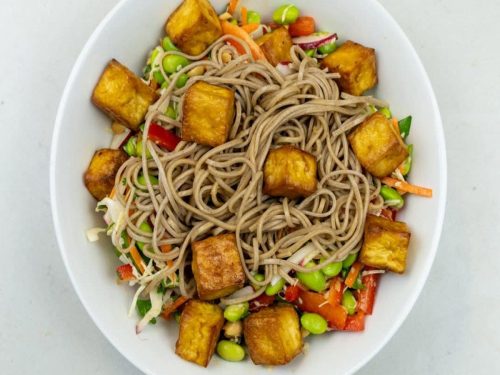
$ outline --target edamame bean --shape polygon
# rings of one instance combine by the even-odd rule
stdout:
[[[380,190],[380,194],[383,198],[386,205],[393,207],[397,209],[401,209],[404,205],[404,200],[403,198],[396,190],[389,187],[385,185],[383,185]]]
[[[390,119],[392,116],[392,114],[389,108],[385,107],[384,107],[380,109],[379,108],[379,112],[384,115],[387,119]]]
[[[184,73],[180,75],[176,82],[176,86],[177,88],[181,88],[185,86],[189,78],[189,76],[185,73]]]
[[[343,295],[342,300],[342,304],[346,309],[349,315],[353,315],[355,313],[356,305],[357,307],[357,302],[352,293],[350,290],[346,290]]]
[[[324,266],[321,270],[321,271],[324,275],[328,277],[332,277],[336,276],[341,272],[342,268],[342,262],[334,262]],[[320,262],[320,264],[324,261],[324,257]]]
[[[314,313],[305,313],[301,316],[300,320],[302,327],[308,331],[313,334],[323,334],[327,329],[327,322],[321,315]]]
[[[162,71],[156,70],[158,71],[154,71],[153,76],[154,80],[160,85],[161,85],[165,82],[165,78],[161,72]]]
[[[326,280],[325,276],[322,272],[318,270],[319,271],[307,272],[297,272],[297,277],[303,285],[312,290],[319,292],[323,291],[326,287]],[[314,267],[316,265],[314,262],[310,262],[305,266],[308,268]]]
[[[254,11],[248,11],[247,16],[247,23],[250,24],[260,24],[261,22],[261,16],[258,12]]]
[[[144,232],[148,233],[152,233],[153,231],[152,227],[145,221],[144,221],[139,225],[139,229]],[[144,250],[144,246],[145,244],[143,242],[137,241],[137,247],[142,251]]]
[[[308,57],[313,57],[315,55],[316,51],[316,49],[310,49],[306,51],[305,52]]]
[[[412,144],[407,146],[408,156],[401,166],[401,174],[404,176],[408,175],[411,170],[413,153],[413,146]]]
[[[330,43],[328,43],[323,45],[318,48],[319,52],[323,55],[326,55],[331,53],[335,51],[336,49],[336,43],[334,42]]]
[[[300,13],[299,9],[295,5],[290,4],[286,5],[283,5],[276,9],[273,14],[273,21],[278,24],[283,25],[288,25],[294,23],[297,19],[299,17]]]
[[[154,63],[156,59],[156,58],[160,52],[161,51],[161,47],[156,47],[151,53],[150,60],[149,58],[148,64],[150,64],[153,68]]]
[[[245,317],[248,313],[249,307],[249,303],[247,302],[243,302],[243,303],[232,305],[227,306],[224,311],[224,315],[225,319],[231,322],[235,322]]]
[[[168,117],[175,120],[177,117],[177,112],[175,108],[171,105],[169,105],[165,113]]]
[[[275,295],[280,292],[283,288],[285,284],[285,280],[282,278],[280,278],[279,281],[274,284],[275,285],[270,284],[266,287],[265,292],[266,295],[271,296]]]
[[[189,65],[190,61],[186,58],[182,56],[178,55],[175,55],[171,54],[173,55],[168,55],[164,57],[162,62],[163,68],[167,74],[172,74],[176,72],[186,66]]]
[[[143,147],[142,136],[137,140],[136,145],[136,156],[141,157],[142,155]],[[146,155],[147,159],[151,159],[152,157],[150,152],[149,149],[146,148]]]
[[[179,50],[174,44],[171,39],[167,36],[168,37],[164,37],[162,41],[162,46],[165,51],[179,51]]]
[[[346,269],[350,267],[356,260],[358,255],[358,253],[352,253],[354,254],[350,254],[342,263],[342,268]]]
[[[127,142],[123,148],[126,153],[131,157],[136,156],[136,149],[137,141],[137,137],[131,137]]]
[[[139,175],[137,179],[138,183],[143,186],[146,186],[146,180],[144,176],[143,175]],[[158,185],[158,178],[155,176],[149,175],[149,178],[152,185]]]
[[[223,359],[227,361],[236,362],[243,360],[245,356],[245,352],[242,346],[239,345],[234,342],[227,340],[221,340],[217,345],[217,354]]]

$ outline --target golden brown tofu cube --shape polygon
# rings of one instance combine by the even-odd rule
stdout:
[[[223,311],[219,306],[210,303],[197,300],[191,300],[185,304],[180,320],[179,336],[176,345],[176,354],[186,360],[205,367],[207,366],[213,354],[224,322]]]
[[[175,45],[181,49],[184,53],[192,55],[197,55],[201,53],[222,35],[222,31],[219,19],[214,9],[208,0],[184,0],[180,6],[174,11],[167,21],[165,28],[166,33],[172,40]]]
[[[195,242],[191,245],[193,254],[192,268],[196,283],[199,298],[203,300],[211,300],[229,295],[243,287],[246,277],[241,262],[237,246],[235,234],[223,234],[217,236],[211,237],[204,240]]]
[[[403,273],[406,268],[406,261],[409,243],[411,235],[408,227],[405,223],[390,220],[372,215],[368,215],[366,220],[364,234],[364,241],[360,256],[361,263],[377,268],[384,269],[399,273]]]
[[[136,75],[117,61],[113,59],[109,63],[103,72],[93,91],[92,100],[94,104],[115,120],[125,125],[135,131],[143,121],[149,107],[157,99],[157,95],[153,89],[146,84]]]
[[[363,167],[374,176],[381,178],[389,175],[408,157],[408,151],[398,131],[389,119],[380,113],[376,112],[368,118],[350,134],[348,138],[351,146],[356,156]]]
[[[264,35],[256,40],[256,42],[261,48],[266,58],[270,63],[271,65],[275,66],[282,62],[289,62],[291,59],[290,50],[293,45],[292,39],[288,31],[285,27],[281,27],[273,31]]]
[[[186,92],[183,105],[182,134],[182,139],[186,141],[192,141],[202,145],[215,147],[224,144],[227,140],[233,122],[234,112],[234,107],[235,93],[230,89],[214,85],[199,81],[192,85]]]
[[[84,182],[88,190],[97,200],[101,200],[107,196],[112,190],[114,186],[116,174],[121,165],[129,158],[123,150],[107,149],[101,149],[96,151],[84,175]]]
[[[267,307],[249,315],[244,321],[244,338],[248,348],[250,356],[255,365],[283,365],[289,362],[297,356],[302,350],[303,344],[302,337],[299,325],[299,318],[297,313],[293,307],[287,305]]]
[[[314,156],[304,151],[292,146],[284,146],[271,150],[268,155],[264,167],[264,182],[263,193],[272,196],[281,196],[293,199],[300,197],[306,197],[314,193],[317,188],[317,167],[316,160]]]
[[[329,69],[330,72],[335,72],[340,74],[339,85],[342,91],[358,96],[362,94],[376,85],[378,80],[377,73],[377,65],[376,61],[375,50],[351,41],[348,41],[343,44],[335,51],[330,54],[323,60],[322,64]]]

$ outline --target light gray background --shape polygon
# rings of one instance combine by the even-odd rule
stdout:
[[[500,292],[499,246],[500,222],[500,202],[498,188],[500,184],[500,2],[493,0],[422,0],[418,1],[382,0],[383,5],[389,10],[411,39],[431,78],[442,112],[447,142],[449,170],[449,198],[444,230],[438,254],[429,279],[411,314],[387,346],[362,370],[359,374],[500,374]],[[3,135],[0,142],[0,239],[0,373],[5,374],[138,374],[137,370],[110,345],[88,317],[71,286],[58,251],[52,226],[49,199],[49,149],[56,110],[66,79],[83,45],[99,22],[118,0],[23,0],[1,0],[0,5],[0,122]],[[332,370],[337,359],[332,352]]]

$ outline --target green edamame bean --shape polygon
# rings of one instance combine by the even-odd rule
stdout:
[[[165,51],[179,51],[179,50],[174,44],[171,39],[167,36],[168,37],[164,37],[162,41],[162,46]]]
[[[153,231],[152,227],[145,221],[139,225],[139,229],[144,232],[148,233],[152,233]],[[143,242],[137,241],[137,246],[142,252],[145,244]]]
[[[392,114],[389,108],[385,107],[384,107],[380,109],[379,108],[379,112],[384,115],[387,119],[390,119],[392,116]]]
[[[318,48],[319,52],[323,55],[326,55],[331,53],[335,51],[336,49],[336,43],[334,42],[330,43],[328,43],[323,45]]]
[[[404,162],[402,163],[401,170],[401,174],[404,176],[408,175],[411,170],[413,153],[413,146],[412,144],[407,146],[408,156]]]
[[[250,24],[260,24],[261,22],[261,16],[258,12],[249,10],[247,14],[247,23]]]
[[[229,321],[231,322],[235,322],[245,317],[248,313],[249,307],[249,303],[247,302],[243,302],[243,303],[232,305],[227,306],[224,311],[224,318]]]
[[[342,263],[342,268],[346,269],[350,267],[356,260],[358,255],[358,253],[353,253],[355,254],[350,254]]]
[[[412,116],[406,116],[408,117],[404,118],[398,122],[399,130],[400,128],[400,133],[403,139],[407,139],[406,138],[410,133],[411,126],[412,122]]]
[[[136,156],[136,149],[137,141],[137,137],[131,137],[127,142],[123,148],[126,153],[131,157]]]
[[[305,52],[308,57],[313,57],[315,55],[316,51],[316,49],[308,49],[310,50],[306,50]]]
[[[189,65],[190,61],[186,58],[182,56],[178,55],[168,55],[163,58],[162,64],[164,69],[166,73],[171,74],[175,73],[176,72],[186,66]]]
[[[143,147],[142,136],[137,140],[136,145],[136,155],[137,157],[141,157],[142,155]],[[151,157],[152,157],[150,152],[149,149],[146,148],[146,155],[147,159],[151,159]]]
[[[321,315],[314,313],[305,313],[301,316],[300,320],[302,327],[308,331],[313,334],[323,334],[327,329],[327,322]]]
[[[148,63],[149,64],[153,67],[155,61],[157,57],[161,50],[161,49],[162,48],[158,47],[152,50]]]
[[[166,81],[165,78],[161,72],[162,71],[156,70],[158,71],[154,71],[153,76],[154,80],[160,85],[161,85]]]
[[[258,274],[254,274],[254,278],[258,281],[260,282],[264,281],[265,277],[263,274],[257,273]],[[256,290],[262,287],[258,285],[251,283],[253,284],[251,284],[254,289],[255,290]]]
[[[342,304],[346,309],[349,315],[353,315],[355,313],[356,305],[357,307],[357,302],[355,298],[350,290],[346,290],[343,295],[342,300]]]
[[[342,268],[342,262],[334,262],[324,266],[321,270],[321,272],[326,276],[330,278],[336,276],[341,272]],[[325,260],[323,259],[319,262],[321,263]]]
[[[165,113],[168,117],[175,120],[177,117],[177,112],[175,108],[173,106],[169,105]]]
[[[146,186],[146,180],[144,176],[143,175],[139,175],[137,180],[140,185],[145,186]],[[152,185],[158,185],[158,181],[159,182],[157,177],[152,175],[149,175],[149,178]]]
[[[319,292],[323,291],[326,287],[326,280],[325,276],[320,270],[312,272],[297,272],[297,277],[303,285],[312,290]],[[305,266],[308,268],[314,267],[316,265],[314,262],[310,262]]]
[[[283,25],[288,25],[294,23],[300,15],[300,11],[296,6],[292,4],[283,5],[276,9],[273,14],[273,21],[278,24]]]
[[[189,78],[190,77],[186,74],[184,73],[180,75],[176,82],[176,86],[177,88],[181,88],[185,86]]]
[[[404,205],[404,200],[403,198],[396,190],[389,187],[385,185],[383,185],[380,190],[380,194],[383,198],[385,203],[386,204],[391,207],[393,207],[397,209],[401,209]]]
[[[239,345],[234,342],[227,340],[221,340],[217,345],[217,354],[223,359],[227,361],[236,362],[243,360],[245,356],[245,352],[242,346]]]
[[[283,288],[285,284],[285,280],[283,278],[279,278],[281,279],[273,285],[270,284],[266,287],[265,292],[266,295],[271,296],[275,295],[280,292]]]

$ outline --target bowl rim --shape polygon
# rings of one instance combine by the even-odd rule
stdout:
[[[369,0],[381,9],[380,10],[399,33],[408,47],[417,68],[425,79],[422,83],[430,94],[430,99],[436,119],[435,125],[438,144],[438,159],[440,175],[440,183],[438,187],[440,192],[438,204],[436,226],[430,246],[430,253],[420,272],[423,276],[418,279],[418,284],[413,293],[409,296],[397,319],[377,344],[356,365],[351,368],[351,374],[357,372],[376,356],[399,329],[408,316],[428,279],[430,271],[434,262],[442,233],[447,197],[447,169],[446,146],[442,119],[435,94],[428,75],[413,45],[404,31],[398,23],[378,0]],[[56,195],[56,164],[57,152],[62,126],[62,121],[71,89],[74,85],[79,71],[90,51],[95,41],[99,38],[102,31],[120,10],[134,0],[120,0],[105,16],[94,30],[82,49],[72,68],[59,103],[51,142],[50,163],[50,194],[52,218],[58,246],[67,273],[81,303],[93,322],[108,341],[124,358],[142,372],[151,375],[156,375],[141,363],[127,356],[120,344],[99,322],[94,315],[82,293],[74,274],[69,266],[69,262],[66,254],[64,237],[60,227],[59,207]]]

